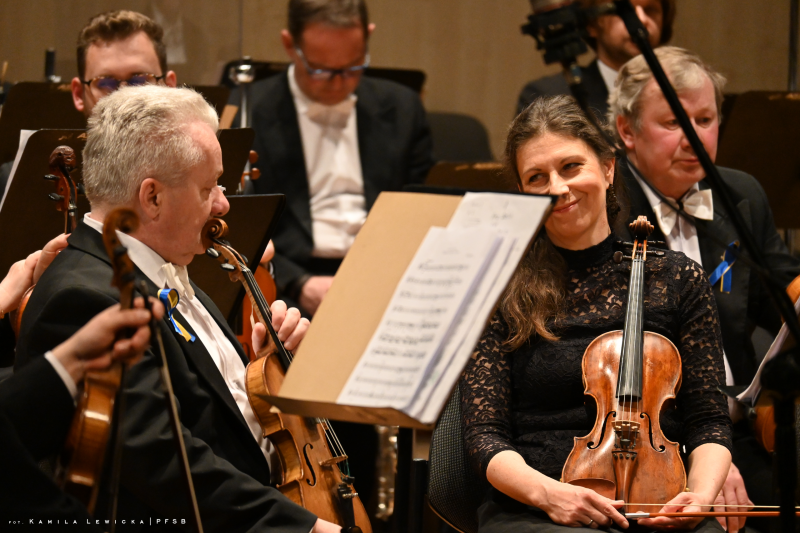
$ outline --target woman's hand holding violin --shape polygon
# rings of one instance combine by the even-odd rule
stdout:
[[[713,504],[713,499],[693,492],[683,492],[666,504],[658,511],[659,513],[696,512],[708,512]],[[642,526],[659,530],[671,530],[675,529],[684,530],[692,529],[703,520],[703,517],[688,517],[684,518],[674,517],[655,517],[657,518],[641,519],[637,522]]]
[[[612,526],[615,522],[619,527],[628,528],[628,521],[618,510],[625,502],[612,500],[602,496],[593,490],[569,484],[554,481],[545,486],[545,494],[544,501],[538,505],[555,523],[573,527],[589,527],[594,528]]]

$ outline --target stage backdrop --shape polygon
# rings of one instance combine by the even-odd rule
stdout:
[[[488,127],[495,156],[501,155],[505,130],[513,114],[519,89],[529,80],[557,71],[552,67],[545,67],[532,39],[521,35],[519,29],[530,9],[528,0],[367,0],[372,19],[378,25],[369,45],[374,66],[422,69],[429,75],[423,96],[428,110],[468,113],[477,117]],[[216,83],[225,61],[244,54],[263,60],[285,60],[278,33],[285,25],[286,0],[27,0],[23,2],[0,2],[0,61],[9,61],[7,81],[39,80],[43,77],[45,47],[57,48],[57,73],[67,80],[75,75],[75,40],[78,32],[92,14],[110,9],[131,8],[159,18],[167,29],[171,65],[177,71],[180,82],[199,84]],[[738,92],[757,89],[786,90],[789,0],[754,2],[750,0],[678,0],[678,11],[673,44],[690,48],[729,77],[729,91]]]

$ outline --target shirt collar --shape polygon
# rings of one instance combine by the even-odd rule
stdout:
[[[618,72],[609,66],[599,59],[597,59],[599,70],[601,75],[609,93],[611,93],[614,87]]]
[[[634,169],[629,167],[633,175],[646,195],[648,201],[653,208],[662,203],[662,201],[652,190],[644,180]],[[699,187],[698,183],[694,183],[690,188],[681,198],[685,197],[687,195],[692,191],[698,191]]]
[[[117,230],[117,235],[121,242],[128,250],[128,254],[134,264],[159,288],[164,288],[167,284],[167,280],[165,274],[163,273],[162,266],[168,263],[160,255],[145,244],[131,236]],[[103,228],[103,223],[96,220],[89,215],[92,213],[86,213],[83,220],[86,225],[94,229],[102,234]]]

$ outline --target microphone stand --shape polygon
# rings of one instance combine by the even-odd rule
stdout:
[[[622,19],[633,41],[642,53],[685,135],[705,172],[707,180],[722,202],[750,259],[781,314],[795,342],[793,347],[778,355],[766,364],[761,378],[764,389],[769,392],[775,406],[776,438],[776,451],[779,466],[780,514],[781,528],[786,533],[793,533],[795,529],[794,493],[797,482],[797,464],[795,430],[795,401],[800,392],[800,366],[796,347],[800,340],[800,322],[785,288],[775,280],[768,265],[735,205],[717,170],[699,138],[676,93],[659,62],[648,39],[648,33],[642,24],[629,0],[615,0],[612,7],[608,3],[593,9],[583,10],[576,3],[529,17],[529,23],[523,27],[523,33],[531,34],[537,41],[539,49],[545,49],[545,63],[561,62],[572,93],[592,124],[607,138],[594,113],[588,108],[585,88],[582,84],[580,68],[577,64],[576,56],[586,51],[586,46],[576,42],[586,37],[586,25],[595,17],[614,12]],[[682,209],[678,213],[686,217]]]

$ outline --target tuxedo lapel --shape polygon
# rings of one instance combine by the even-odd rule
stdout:
[[[650,236],[650,240],[665,242],[665,237],[657,220],[654,212],[642,188],[631,172],[627,167],[623,166],[620,170],[625,183],[630,204],[630,209],[629,222],[634,221],[640,215],[646,216],[648,220],[654,227],[654,231]],[[620,232],[625,238],[630,239],[631,235],[627,225],[624,229],[618,228]]]
[[[176,332],[165,314],[162,320],[182,351],[187,360],[191,361],[197,371],[223,403],[227,406],[232,415],[243,424],[245,430],[249,432],[249,428],[233,398],[219,370],[208,352],[186,319],[176,309],[172,312],[175,320],[187,329],[197,339],[193,342],[187,342],[182,335]],[[76,229],[70,236],[68,240],[70,245],[98,258],[111,266],[109,259],[104,249],[101,234],[95,230],[87,226],[81,221]],[[225,323],[220,321],[219,312],[207,296],[192,283],[195,293],[201,298],[201,302],[212,315],[223,330],[236,349],[240,356],[243,357],[238,342]],[[144,279],[151,295],[155,296],[160,289],[135,266],[137,279]]]
[[[270,149],[270,153],[276,154],[276,160],[271,162],[276,171],[272,177],[278,182],[279,192],[286,194],[288,208],[298,220],[303,230],[312,238],[312,224],[310,210],[310,195],[301,135],[296,109],[289,85],[287,73],[283,73],[273,101],[268,103],[270,112],[274,117],[265,121],[269,126],[265,133],[265,140]]]
[[[698,219],[694,222],[698,228],[698,237],[704,269],[710,275],[721,262],[726,249],[729,244],[740,239],[715,190],[713,194],[714,204],[714,217],[712,221],[706,221]],[[735,299],[747,299],[749,280],[749,267],[743,262],[737,262],[731,270],[733,291],[725,296],[717,294],[717,302],[720,307],[724,307],[726,300]],[[743,218],[748,228],[752,227],[749,200],[744,198],[738,200],[736,208]],[[715,286],[715,291],[719,291],[719,287]],[[713,236],[713,240],[708,237]]]
[[[195,338],[194,342],[186,341],[183,336],[174,329],[168,321],[167,326],[186,357],[186,359],[192,362],[199,375],[204,379],[213,391],[222,401],[231,413],[244,427],[249,433],[249,429],[238,406],[234,400],[227,385],[222,376],[219,369],[187,320],[176,309],[172,311],[174,319],[188,330]]]
[[[362,79],[361,84],[355,93],[357,97],[356,107],[358,143],[364,184],[364,192],[367,211],[373,205],[382,190],[391,190],[391,161],[386,160],[390,152],[386,144],[391,135],[387,130],[391,129],[396,121],[396,108],[392,102],[380,102],[377,91],[362,90],[363,85],[371,82],[367,79]]]

